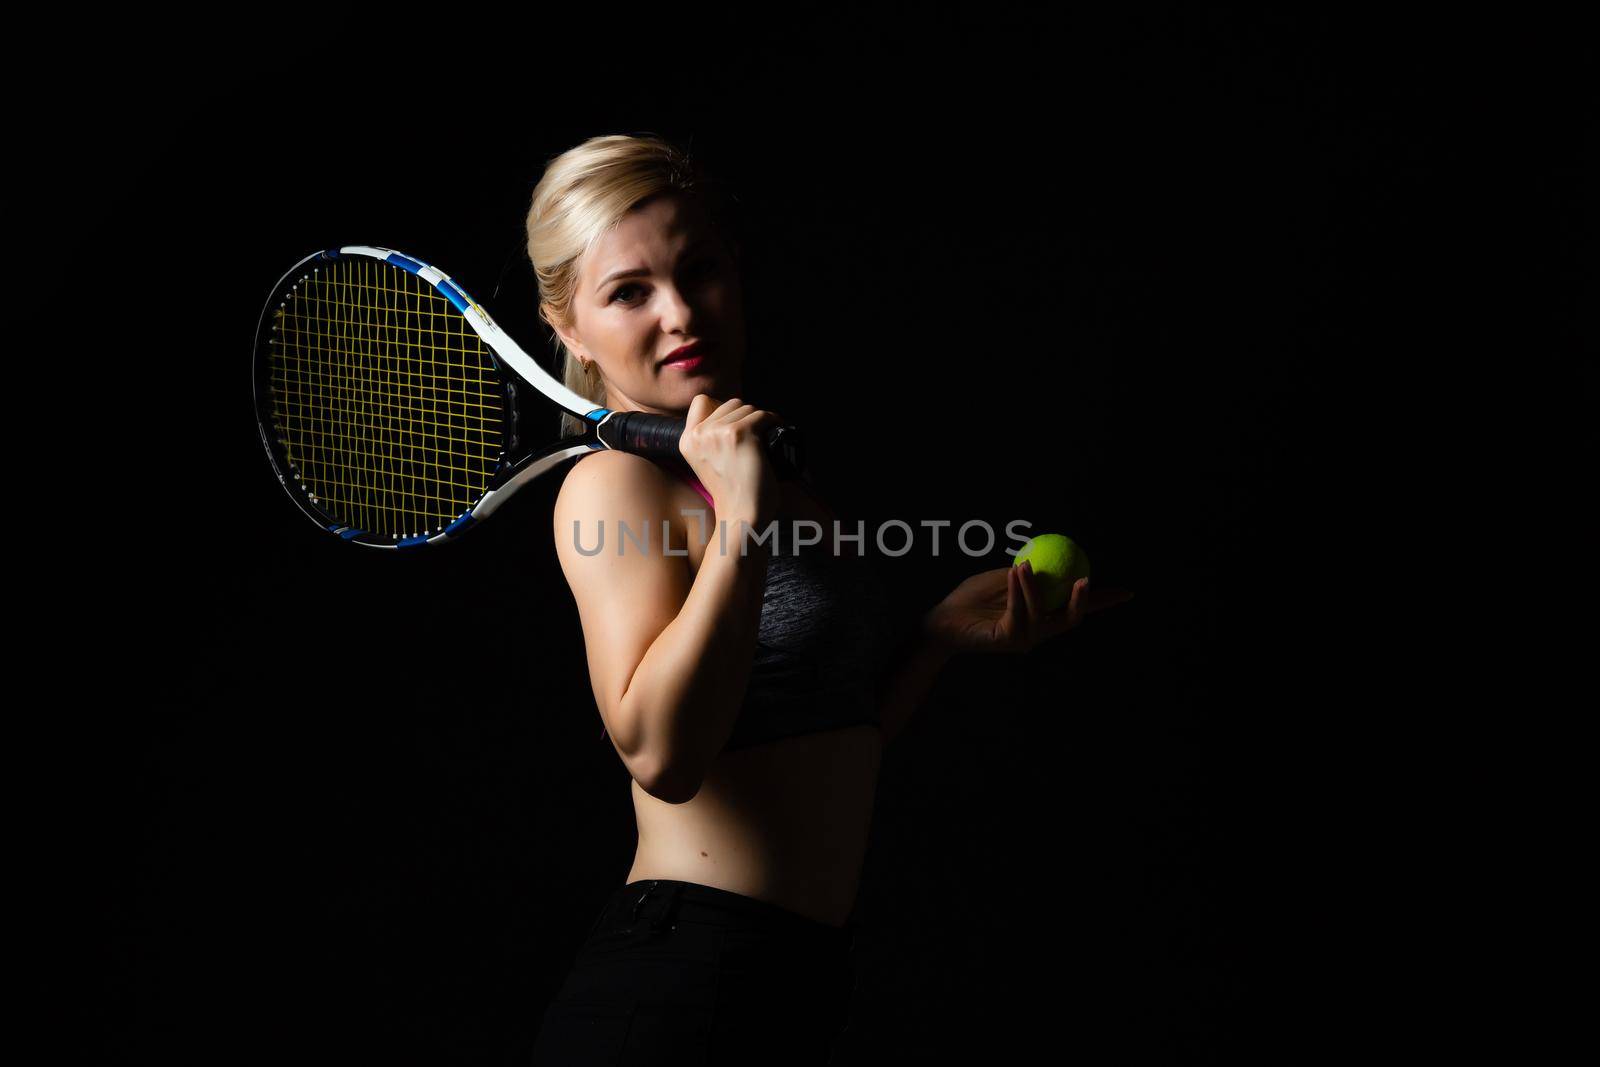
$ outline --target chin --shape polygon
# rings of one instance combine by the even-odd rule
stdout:
[[[684,376],[676,393],[680,406],[686,409],[695,396],[704,393],[720,400],[726,399],[735,394],[727,392],[726,377],[718,372]]]

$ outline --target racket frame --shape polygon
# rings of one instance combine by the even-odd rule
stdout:
[[[599,426],[618,412],[597,406],[554,379],[513,340],[472,297],[451,278],[428,263],[387,248],[365,245],[351,245],[314,252],[296,263],[278,279],[258,321],[252,367],[252,390],[260,437],[275,476],[302,512],[322,529],[348,541],[381,548],[402,549],[451,541],[493,512],[525,482],[574,457],[609,447],[598,433]],[[277,443],[271,412],[269,343],[273,316],[298,284],[318,271],[321,264],[362,256],[406,270],[429,284],[455,307],[486,346],[488,360],[498,374],[506,402],[505,439],[487,489],[449,523],[412,536],[386,535],[346,525],[320,508],[296,476],[285,452]],[[584,421],[584,434],[569,436],[513,461],[519,439],[518,376],[565,411]]]
[[[683,419],[605,408],[567,388],[527,354],[459,284],[431,264],[392,249],[366,245],[351,245],[312,253],[293,265],[276,283],[258,321],[253,362],[253,393],[260,435],[274,472],[290,497],[315,524],[342,539],[374,547],[403,549],[451,541],[493,513],[524,484],[574,457],[607,448],[657,456],[681,456],[675,444]],[[426,282],[455,307],[486,346],[488,360],[500,376],[507,404],[506,435],[496,468],[482,494],[451,521],[434,530],[408,536],[386,536],[344,525],[318,507],[294,474],[287,456],[276,446],[270,411],[270,387],[264,385],[269,372],[270,318],[301,280],[318,271],[319,264],[362,256],[405,270]],[[546,400],[583,422],[583,433],[566,437],[513,460],[518,443],[519,418],[517,378],[544,396]],[[766,441],[780,477],[798,476],[803,466],[801,437],[792,425],[774,429]]]

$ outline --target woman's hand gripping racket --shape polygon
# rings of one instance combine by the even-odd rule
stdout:
[[[288,494],[317,525],[343,539],[377,547],[402,548],[447,541],[488,516],[518,489],[572,457],[607,447],[657,458],[679,458],[684,418],[601,408],[556,381],[495,324],[488,314],[442,271],[384,247],[350,246],[306,256],[277,283],[259,321],[254,354],[254,394],[259,430],[274,468]],[[551,405],[582,420],[584,433],[551,441],[551,435],[519,434],[518,379]],[[779,477],[795,476],[803,464],[798,431],[790,425],[770,429],[764,443]]]

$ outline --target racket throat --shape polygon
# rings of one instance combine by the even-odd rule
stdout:
[[[485,519],[527,482],[537,478],[567,460],[603,448],[600,443],[592,439],[586,439],[581,442],[563,447],[557,447],[526,457],[511,468],[500,482],[483,496],[466,516],[475,521]]]

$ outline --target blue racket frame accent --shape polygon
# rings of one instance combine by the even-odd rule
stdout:
[[[392,252],[383,260],[402,268],[413,274],[419,274],[424,269],[424,265],[397,252]]]
[[[384,261],[402,268],[415,275],[422,276],[423,269],[431,269],[440,276],[437,280],[425,279],[460,311],[464,313],[476,303],[460,286],[437,270],[396,252],[390,252]]]
[[[252,386],[261,441],[276,476],[290,497],[318,527],[345,541],[378,548],[408,548],[454,540],[483,522],[523,485],[585,451],[624,449],[647,455],[676,455],[676,436],[682,432],[682,420],[600,407],[560,381],[499,328],[487,311],[450,277],[431,264],[381,246],[348,245],[312,253],[293,266],[278,281],[258,320]],[[274,310],[292,298],[298,283],[316,272],[317,264],[369,259],[409,273],[426,283],[460,313],[485,344],[496,375],[503,379],[506,424],[511,431],[487,488],[469,508],[441,527],[405,535],[348,526],[332,513],[303,485],[277,436],[271,404],[272,388],[269,380]],[[518,386],[582,422],[583,432],[531,450],[523,448]],[[540,433],[530,444],[544,440]]]

